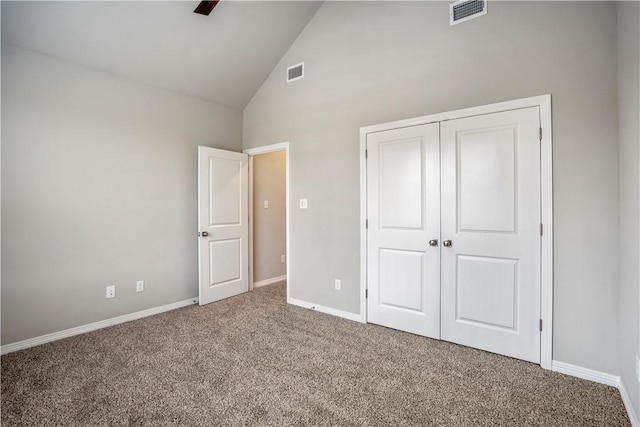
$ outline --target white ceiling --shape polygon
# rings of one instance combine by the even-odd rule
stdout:
[[[2,41],[72,62],[232,107],[243,108],[248,102],[322,3],[309,1],[226,1],[222,0],[208,17],[192,13],[199,1],[150,1],[104,2],[84,1],[2,2]]]

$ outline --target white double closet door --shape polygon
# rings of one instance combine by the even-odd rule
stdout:
[[[528,108],[372,133],[367,136],[367,209],[368,223],[367,246],[367,318],[369,322],[433,338],[445,340],[533,362],[540,363],[540,181],[539,108]]]

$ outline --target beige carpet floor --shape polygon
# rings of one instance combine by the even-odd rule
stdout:
[[[203,307],[188,307],[2,356],[1,361],[2,426],[241,426],[329,425],[344,426],[488,426],[628,426],[629,421],[617,389],[540,369],[538,365],[368,324],[361,324],[285,304],[285,284],[277,284]]]

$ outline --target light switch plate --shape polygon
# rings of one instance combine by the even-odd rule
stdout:
[[[307,199],[300,199],[299,202],[300,209],[307,209],[308,207],[308,203]]]
[[[106,287],[106,298],[114,298],[115,296],[115,285],[111,285]]]
[[[270,208],[269,207],[269,201],[267,200],[266,199],[263,203],[263,207],[266,209]]]

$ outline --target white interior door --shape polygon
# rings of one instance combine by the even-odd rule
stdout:
[[[442,212],[442,314],[441,325],[442,339],[537,363],[540,361],[540,176],[539,107],[523,109],[441,122]]]
[[[436,242],[439,238],[440,228],[440,200],[439,125],[435,123],[369,134],[367,138],[368,166],[367,174],[368,196],[368,284],[367,317],[369,322],[434,338],[440,338],[440,253]]]
[[[202,305],[239,294],[248,291],[248,156],[244,154],[200,146],[198,150],[198,170],[199,180],[198,184],[199,266],[199,303]]]

